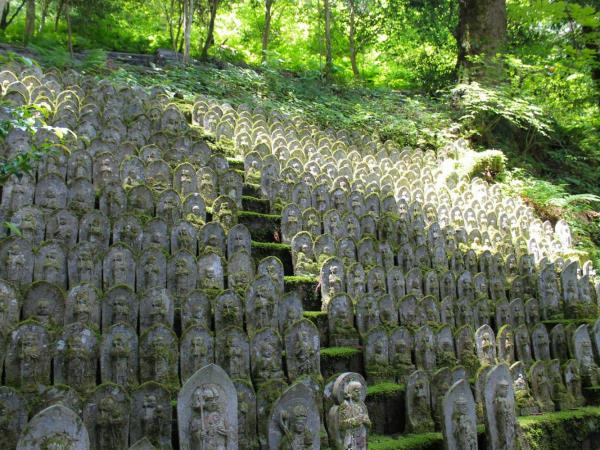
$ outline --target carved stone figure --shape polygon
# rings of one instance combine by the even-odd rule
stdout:
[[[66,384],[71,386],[81,393],[87,393],[94,389],[96,382],[97,361],[99,356],[99,345],[97,336],[91,328],[79,323],[74,323],[64,328],[62,335],[56,343],[56,354],[54,360],[54,381],[57,383]]]
[[[24,392],[35,392],[38,387],[50,384],[52,354],[50,347],[51,339],[45,326],[33,323],[23,323],[10,334],[5,363],[6,375],[6,384],[20,389]]]
[[[55,449],[66,450],[88,450],[95,447],[90,447],[90,439],[86,427],[77,414],[65,406],[58,404],[45,409],[34,416],[28,424],[27,428],[19,440],[17,447],[18,450]]]
[[[178,395],[177,408],[179,441],[181,450],[200,450],[204,449],[225,450],[238,450],[238,402],[235,387],[223,369],[216,365],[211,364],[199,370],[185,382]]]
[[[273,406],[268,431],[269,448],[276,450],[318,450],[320,446],[319,434],[320,424],[319,411],[314,394],[304,383],[297,383],[286,390]]]
[[[518,446],[517,437],[517,424],[515,414],[515,408],[514,391],[512,385],[512,381],[508,367],[502,364],[495,367],[487,374],[484,389],[484,398],[485,420],[489,450],[517,450]]]
[[[425,372],[421,370],[417,370],[410,375],[407,382],[406,395],[406,433],[419,433],[432,432],[434,429],[434,423],[432,418],[430,402],[430,392],[429,381]]]
[[[332,393],[335,403],[330,409],[328,415],[328,421],[329,433],[333,448],[337,450],[368,450],[368,431],[371,425],[365,401],[366,395],[366,383],[360,374],[347,372],[342,374],[335,380]]]
[[[98,387],[88,399],[83,411],[83,419],[90,436],[90,448],[93,450],[111,450],[127,447],[129,432],[129,421],[130,401],[124,389],[120,386],[112,384],[105,384]]]
[[[15,448],[23,430],[27,423],[27,407],[25,398],[16,390],[10,387],[2,386],[0,390],[0,444],[2,448],[11,449]]]
[[[158,447],[170,447],[171,443],[171,431],[172,427],[171,406],[170,402],[171,396],[168,390],[163,386],[154,382],[149,382],[142,385],[132,392],[132,397],[130,415],[130,431],[129,429],[130,442],[135,442],[146,436],[150,443]]]
[[[102,382],[111,382],[130,388],[137,386],[138,382],[138,338],[136,332],[131,326],[125,323],[119,323],[112,326],[103,336],[100,353],[100,360],[101,376]]]
[[[445,447],[449,450],[477,450],[478,448],[476,415],[474,398],[468,383],[463,380],[459,380],[450,387],[443,400],[443,424],[442,429],[445,443]]]

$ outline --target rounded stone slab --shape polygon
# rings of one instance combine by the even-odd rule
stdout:
[[[303,383],[297,383],[286,390],[277,401],[273,407],[269,427],[268,438],[270,450],[276,450],[289,447],[282,445],[283,440],[293,439],[295,423],[300,414],[305,414],[305,421],[301,439],[303,440],[304,448],[315,450],[320,449],[320,439],[319,435],[320,425],[320,420],[318,407],[312,390]],[[291,441],[289,444],[291,449]]]
[[[218,448],[229,450],[238,450],[238,441],[237,392],[227,373],[220,367],[214,364],[210,364],[195,372],[185,383],[179,392],[177,404],[178,429],[180,446],[180,450],[190,450],[199,448],[213,448],[210,442],[204,447],[204,441],[213,439],[221,441]],[[208,395],[212,395],[212,401],[217,400],[219,405],[206,405],[206,399]],[[196,441],[194,434],[201,438],[202,443]],[[197,398],[198,390],[202,397],[199,403]],[[204,430],[205,426],[213,429]]]
[[[40,412],[31,419],[17,445],[17,450],[37,450],[53,444],[65,450],[89,450],[90,444],[88,433],[79,416],[70,409],[62,405],[54,405]]]

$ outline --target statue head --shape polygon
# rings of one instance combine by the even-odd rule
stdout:
[[[357,381],[351,381],[345,386],[344,393],[344,398],[349,401],[355,402],[359,402],[361,400],[363,387],[361,383]]]
[[[294,433],[298,434],[304,432],[306,428],[306,423],[308,414],[306,406],[300,404],[294,407],[292,413],[293,411],[292,429]]]

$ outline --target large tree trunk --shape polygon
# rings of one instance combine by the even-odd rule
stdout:
[[[585,26],[581,28],[585,41],[585,46],[593,56],[594,60],[594,64],[591,70],[591,76],[596,88],[596,94],[598,103],[600,106],[600,42],[595,38],[600,31],[600,29]]]
[[[262,46],[261,59],[262,63],[266,63],[267,61],[268,44],[269,44],[271,24],[272,14],[272,6],[275,0],[265,0],[265,8],[264,27],[262,35]]]
[[[360,79],[360,72],[358,67],[357,62],[355,35],[356,30],[355,15],[355,0],[349,0],[350,12],[350,18],[349,41],[349,48],[351,65],[353,73],[355,79]]]
[[[331,40],[331,11],[330,0],[324,0],[325,31],[325,38],[326,60],[324,70],[324,75],[325,79],[329,81],[331,78],[333,70],[332,45]]]
[[[5,30],[14,20],[18,15],[28,0],[22,0],[22,1],[16,10],[9,19],[10,7],[10,2],[6,1],[4,8],[2,10],[2,15],[0,19],[0,29]]]
[[[69,53],[73,59],[74,54],[73,41],[72,27],[71,18],[71,7],[70,0],[65,0],[64,10],[66,18],[67,26],[67,31],[68,43]]]
[[[59,0],[59,1],[56,12],[55,23],[55,30],[53,31],[57,32],[58,30],[60,19],[64,6],[65,0]]]
[[[216,17],[220,0],[210,0],[210,13],[209,24],[205,41],[202,50],[200,58],[203,62],[208,60],[208,52],[213,43],[214,39],[214,29]]]
[[[493,57],[503,46],[506,40],[507,28],[506,0],[459,0],[459,22],[457,32],[458,54],[458,69],[464,69],[470,66],[469,57],[484,55],[488,58]]]
[[[24,38],[25,44],[29,43],[33,36],[35,30],[36,8],[36,4],[35,0],[27,0],[26,18],[25,29],[25,33]]]
[[[193,0],[184,0],[184,48],[183,61],[185,65],[189,64],[190,60],[190,45],[192,25],[194,8],[193,5]]]
[[[4,2],[2,4],[0,23],[0,29],[5,30],[8,26],[8,17],[10,9],[10,5],[8,1],[9,0],[0,0],[0,2]]]
[[[43,0],[42,7],[42,12],[39,30],[40,33],[43,32],[48,14],[49,8],[51,1],[52,0]]]

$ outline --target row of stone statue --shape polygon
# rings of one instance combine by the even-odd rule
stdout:
[[[368,148],[361,154],[355,151],[345,154],[346,143],[336,141],[332,155],[326,138],[318,139],[318,146],[309,143],[319,132],[304,136],[306,140],[303,145],[297,146],[287,138],[291,136],[276,129],[272,132],[266,127],[261,131],[269,135],[269,143],[260,143],[251,149],[244,135],[247,126],[254,132],[252,115],[241,109],[239,113],[228,111],[224,113],[219,106],[202,101],[195,104],[194,121],[219,138],[225,135],[213,125],[215,116],[221,119],[225,116],[236,124],[235,135],[225,137],[233,139],[237,147],[246,155],[245,166],[247,174],[262,173],[263,193],[269,198],[301,205],[301,211],[311,206],[324,213],[333,203],[341,211],[353,211],[348,196],[352,190],[356,200],[355,205],[360,212],[368,209],[361,204],[361,192],[376,199],[377,192],[382,192],[390,211],[398,211],[391,205],[400,200],[406,203],[415,201],[425,206],[431,217],[439,212],[442,228],[448,224],[475,229],[489,228],[500,231],[512,229],[526,245],[529,238],[539,239],[539,246],[552,253],[556,251],[568,251],[571,245],[570,232],[565,222],[559,222],[555,240],[553,227],[549,223],[543,224],[534,217],[532,210],[517,200],[504,197],[498,189],[488,191],[488,187],[480,180],[470,183],[452,181],[446,185],[446,177],[438,177],[438,164],[445,158],[452,159],[458,148],[440,150],[437,161],[433,153],[426,153],[430,167],[409,171],[411,180],[404,186],[406,170],[397,170],[385,151],[375,156],[369,154]],[[424,164],[421,151],[412,152],[394,152],[399,165],[414,159],[414,165]],[[495,205],[499,204],[504,207],[496,213]],[[358,177],[353,166],[360,166]],[[423,190],[423,183],[430,184]],[[434,180],[443,180],[437,185]],[[493,216],[487,216],[493,210]],[[436,204],[445,205],[438,208]]]
[[[305,449],[316,450],[320,448],[322,423],[326,420],[331,447],[340,450],[366,450],[368,446],[367,434],[371,424],[365,403],[366,386],[360,374],[343,373],[325,387],[324,404],[329,406],[327,417],[322,417],[317,394],[307,385],[300,382],[285,390],[279,398],[266,408],[268,416],[263,430],[256,420],[257,399],[234,384],[218,366],[208,365],[198,370],[179,391],[177,405],[178,449],[217,449],[230,450],[259,448],[276,450]],[[12,413],[9,421],[14,428],[2,437],[6,448],[29,449],[52,448],[64,450],[107,449],[126,448],[130,441],[135,449],[171,446],[171,409],[168,402],[169,396],[158,384],[150,385],[130,399],[116,386],[107,385],[100,387],[82,408],[82,421],[68,398],[54,399],[57,403],[37,413],[25,428],[27,413],[19,394],[4,387],[0,397],[5,411]],[[477,424],[480,419],[485,422],[487,443],[490,450],[517,450],[519,443],[513,376],[506,365],[491,366],[479,376],[475,398],[467,381],[459,376],[448,385],[436,386],[439,396],[433,402],[428,376],[422,371],[413,372],[408,379],[405,400],[407,433],[433,432],[435,418],[443,433],[448,450],[474,450],[478,448]]]
[[[294,138],[292,136],[287,136],[285,131],[289,131],[281,123],[285,123],[280,116],[274,119],[274,125],[278,125],[280,126],[267,127],[263,127],[259,117],[256,122],[251,119],[255,118],[250,114],[243,114],[242,116],[230,108],[225,108],[226,112],[225,112],[220,108],[210,108],[208,104],[203,105],[201,104],[195,106],[193,115],[196,123],[201,123],[204,125],[213,123],[214,119],[218,118],[219,122],[223,124],[226,129],[228,123],[232,131],[238,136],[244,133],[248,133],[248,127],[252,133],[249,138],[251,138],[251,142],[254,141],[254,145],[265,143],[259,140],[266,140],[270,138],[271,143],[278,137],[282,137],[283,143],[280,139],[277,149],[284,147],[283,142],[288,143],[288,137]],[[106,102],[110,102],[111,107],[117,103],[116,112],[109,113],[109,121],[111,115],[113,120],[119,116],[119,112],[122,113],[126,110],[130,112],[134,115],[143,111],[139,108],[125,108],[123,104],[130,100],[135,96],[130,93],[129,95],[123,95],[123,89],[116,90],[118,89],[108,87],[105,85],[96,89],[96,92],[103,94],[100,98]],[[77,107],[78,113],[82,106],[82,102],[73,90],[73,95],[66,94],[62,96],[58,106],[62,106],[62,109],[58,109],[55,115],[55,119],[63,125],[76,125],[68,123],[70,122],[69,118],[73,115],[71,111]],[[167,116],[161,119],[161,125],[164,125],[164,129],[170,132],[177,132],[186,128],[186,125],[180,113],[170,111],[176,108],[166,108],[169,113],[164,115]],[[307,134],[305,133],[303,137],[307,137],[307,140],[315,140],[315,136],[317,136],[316,140],[319,144],[318,146],[314,145],[315,154],[319,150],[327,147],[327,139],[323,139],[325,136],[320,136],[313,130]],[[370,155],[368,156],[372,159],[366,158],[369,161],[365,162],[367,167],[376,166],[383,167],[384,171],[389,171],[394,167],[390,166],[391,161],[380,164],[372,164],[372,162],[376,162],[377,160],[374,156]],[[90,116],[90,120],[99,115],[100,109],[91,107],[84,115]],[[347,145],[340,141],[339,144],[334,145],[335,151],[342,151]],[[30,80],[29,81],[31,89],[35,89],[41,83]],[[14,86],[9,90],[7,85],[5,92],[6,96],[17,90]],[[293,124],[298,126],[301,130],[308,131],[307,128],[298,124]],[[485,191],[478,187],[479,198],[483,195],[480,191]],[[218,137],[227,135],[221,130]],[[213,130],[209,125],[209,131],[216,131],[216,126]],[[442,154],[448,155],[452,151],[446,151]],[[243,107],[239,109],[242,113],[246,112]],[[111,130],[115,130],[119,126],[112,126]],[[235,127],[231,128],[232,120],[235,124]],[[348,161],[352,161],[356,158],[347,158]],[[103,114],[110,110],[105,109],[102,112]],[[311,153],[309,145],[307,149],[309,154]],[[67,111],[66,113],[58,114],[61,111]],[[120,97],[117,101],[116,97],[118,93]],[[239,142],[239,139],[235,138],[235,143]],[[287,127],[292,129],[292,124],[288,122],[291,125]],[[314,169],[324,169],[321,167],[317,167]],[[117,134],[120,139],[122,132],[121,134],[117,133]],[[382,173],[379,175],[389,175],[389,173],[387,174]],[[328,172],[327,170],[323,170],[324,174]],[[81,117],[77,117],[77,120],[80,121]],[[87,87],[92,90],[88,83]],[[234,135],[228,136],[233,139]],[[9,76],[6,81],[10,81]],[[202,120],[197,120],[201,116]],[[104,140],[104,135],[100,137]],[[377,179],[376,170],[375,172],[375,176]],[[270,146],[267,145],[267,151]],[[329,144],[333,144],[330,140]],[[377,155],[381,156],[381,152]],[[279,155],[284,157],[287,155]],[[404,158],[400,158],[400,160],[404,160]],[[472,197],[476,197],[474,193]],[[299,167],[295,167],[299,170]]]
[[[19,178],[13,175],[3,187],[0,211],[7,220],[23,208],[25,216],[17,215],[16,220],[27,219],[37,232],[36,238],[44,234],[44,221],[48,221],[48,226],[57,226],[58,217],[50,217],[57,211],[68,209],[73,216],[87,216],[89,220],[99,221],[108,219],[117,220],[123,215],[130,214],[148,220],[154,217],[160,218],[170,225],[175,224],[184,219],[198,225],[204,224],[206,220],[206,202],[199,192],[195,191],[183,198],[175,190],[163,190],[157,196],[147,185],[139,185],[132,188],[125,188],[119,183],[110,183],[97,194],[90,182],[80,179],[67,187],[54,173],[43,178],[36,184],[30,176],[25,175]],[[241,206],[241,185],[240,188],[240,205],[231,197],[223,195],[216,196],[211,203],[213,219],[221,223],[228,229],[237,223],[238,210]]]
[[[179,242],[175,245],[182,247],[170,257],[159,244],[152,244],[137,253],[121,240],[104,250],[93,242],[85,241],[68,250],[58,240],[46,241],[38,247],[33,247],[25,237],[11,237],[0,241],[0,260],[3,264],[0,270],[0,276],[26,292],[32,283],[44,282],[53,284],[60,289],[73,288],[81,284],[89,284],[105,291],[119,285],[125,285],[141,293],[151,289],[167,288],[173,295],[182,296],[197,288],[207,289],[211,288],[224,289],[226,285],[230,288],[243,291],[254,281],[255,277],[263,274],[263,266],[259,263],[257,268],[252,257],[250,236],[246,228],[242,226],[229,234],[235,241],[229,240],[229,260],[225,260],[226,242],[217,238],[215,234],[210,234],[199,258]]]
[[[177,436],[173,436],[172,393],[158,383],[146,383],[129,396],[118,385],[108,384],[101,385],[83,402],[66,388],[56,388],[46,396],[44,402],[36,404],[28,421],[27,398],[13,389],[5,387],[0,388],[0,404],[4,413],[0,428],[3,432],[0,441],[4,449],[104,450],[128,449],[173,448],[192,450],[213,449],[217,450],[260,449],[286,450],[293,449],[319,450],[322,440],[337,449],[366,450],[370,422],[365,402],[366,384],[361,376],[355,373],[343,373],[328,384],[325,399],[320,387],[301,381],[280,392],[272,399],[257,397],[251,387],[238,380],[232,381],[219,366],[209,364],[196,371],[186,382],[177,394],[176,412]],[[326,419],[329,436],[321,433]],[[326,418],[321,414],[325,406],[329,411]]]

